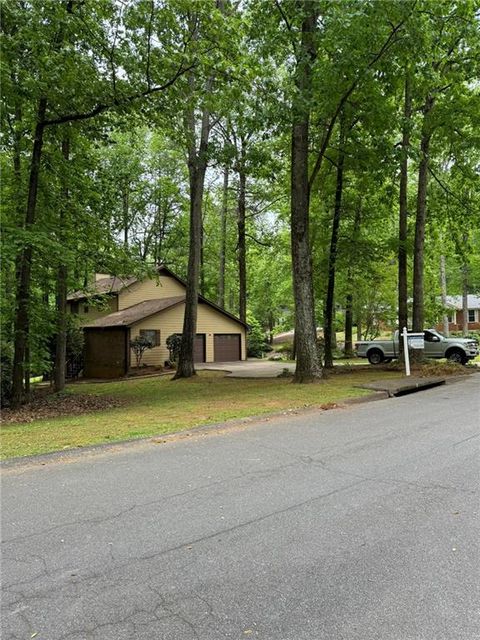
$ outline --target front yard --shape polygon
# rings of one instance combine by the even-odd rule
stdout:
[[[170,376],[96,384],[73,384],[68,387],[68,394],[88,395],[93,408],[95,399],[108,398],[113,406],[105,410],[94,410],[81,414],[74,410],[74,414],[54,418],[38,419],[28,423],[6,424],[1,427],[1,458],[7,458],[31,455],[107,442],[112,442],[175,432],[197,426],[263,414],[307,407],[319,407],[351,398],[366,396],[372,392],[354,386],[383,377],[399,377],[401,373],[374,370],[333,374],[322,383],[307,385],[295,385],[288,379],[269,379],[265,380],[225,378],[222,373],[204,371],[192,379],[172,382]]]

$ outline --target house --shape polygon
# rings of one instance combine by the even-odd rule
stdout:
[[[150,338],[155,347],[144,353],[142,364],[158,366],[169,360],[169,352],[166,345],[167,338],[174,333],[182,334],[185,305],[186,283],[169,269],[161,266],[154,278],[139,279],[132,277],[124,279],[104,274],[96,274],[96,279],[86,291],[77,291],[68,296],[67,303],[70,312],[78,315],[85,334],[85,355],[84,376],[89,377],[111,378],[125,375],[130,368],[132,355],[129,345],[130,340],[140,335]],[[246,360],[246,325],[236,317],[199,295],[197,323],[197,334],[195,340],[195,362],[220,362]]]
[[[448,312],[449,330],[452,331],[463,331],[463,301],[462,296],[446,296],[446,305],[449,310]],[[474,295],[467,295],[468,305],[468,330],[480,330],[480,296]],[[435,327],[440,331],[443,331],[443,324],[439,324]]]

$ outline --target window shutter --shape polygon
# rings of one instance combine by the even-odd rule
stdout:
[[[160,330],[155,330],[155,346],[159,346],[160,344]]]

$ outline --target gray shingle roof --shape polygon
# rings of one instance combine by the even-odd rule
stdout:
[[[110,276],[108,277],[99,279],[93,283],[85,290],[78,290],[68,295],[67,300],[70,301],[81,300],[89,297],[93,295],[103,295],[111,293],[117,293],[121,290],[137,281],[137,278],[133,277],[126,278],[122,278],[114,276]]]
[[[462,296],[458,295],[459,296],[446,296],[446,302],[447,306],[453,308],[461,310],[463,306]],[[474,295],[468,295],[468,309],[480,309],[480,296]]]
[[[83,328],[101,328],[124,327],[128,327],[143,319],[181,303],[185,301],[185,296],[177,296],[175,297],[147,300],[100,318],[88,324],[83,325]]]

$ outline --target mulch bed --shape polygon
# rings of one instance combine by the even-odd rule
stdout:
[[[29,423],[37,420],[58,417],[68,415],[70,416],[118,407],[126,404],[126,399],[105,396],[74,394],[68,393],[53,393],[50,388],[36,389],[30,403],[18,409],[2,408],[1,420],[2,424]]]

